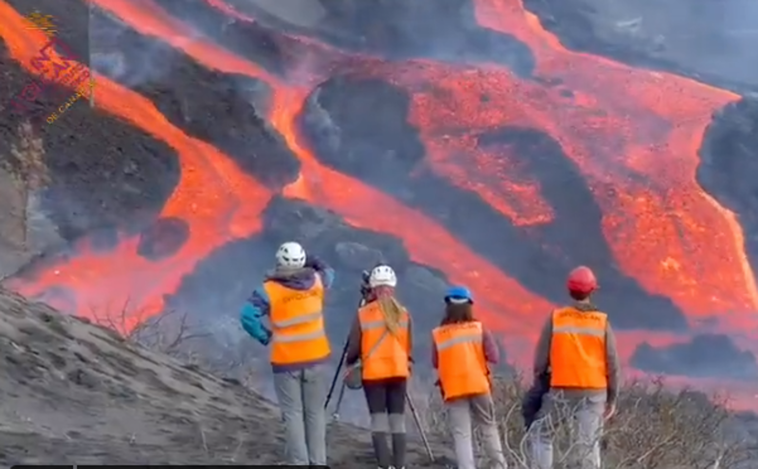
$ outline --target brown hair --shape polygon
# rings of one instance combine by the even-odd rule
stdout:
[[[380,308],[387,328],[392,335],[396,335],[399,328],[399,324],[406,309],[394,296],[394,288],[387,286],[378,286],[373,289],[372,293]]]
[[[445,310],[445,315],[440,325],[445,325],[459,323],[470,322],[475,320],[473,316],[473,305],[470,303],[457,304],[453,303],[447,303]]]

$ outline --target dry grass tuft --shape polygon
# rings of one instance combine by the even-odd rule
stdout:
[[[754,467],[747,463],[752,449],[732,432],[733,415],[726,406],[727,400],[721,396],[709,396],[686,389],[677,391],[668,389],[661,379],[650,382],[634,381],[626,384],[621,393],[616,415],[607,422],[601,440],[604,469],[731,469]],[[493,393],[505,451],[510,468],[529,469],[529,441],[521,414],[521,404],[526,388],[520,379],[497,379]],[[434,392],[428,405],[427,428],[431,434],[451,443],[439,394]],[[553,427],[555,450],[554,454],[556,469],[570,468],[570,426],[563,423]],[[568,415],[570,409],[558,409],[559,414]]]

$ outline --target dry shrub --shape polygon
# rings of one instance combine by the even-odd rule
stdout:
[[[206,326],[199,325],[185,312],[169,310],[153,315],[150,310],[133,308],[129,299],[121,303],[111,303],[99,308],[90,308],[87,316],[100,325],[115,331],[129,342],[153,351],[169,355],[187,364],[217,375],[236,379],[244,383],[263,382],[260,372],[261,364],[269,365],[267,360],[261,361],[260,349],[251,341],[242,341],[238,344],[229,346],[220,343],[217,335]]]
[[[174,356],[190,357],[186,352],[185,346],[188,342],[206,337],[207,334],[195,331],[190,327],[187,313],[179,313],[175,311],[167,311],[138,323],[126,336],[128,340],[132,341],[152,350]]]
[[[36,134],[30,122],[25,121],[18,126],[16,142],[12,143],[10,155],[0,158],[0,170],[10,179],[9,184],[3,183],[1,195],[4,199],[5,212],[4,217],[10,215],[12,219],[0,223],[0,237],[13,246],[24,250],[28,249],[29,223],[29,214],[28,207],[31,196],[36,192],[44,188],[50,181],[49,170],[45,164],[44,159],[45,154],[43,142]]]
[[[90,308],[89,316],[97,323],[117,332],[128,341],[157,352],[169,355],[187,362],[196,362],[196,358],[188,345],[192,342],[205,338],[208,334],[200,332],[191,326],[188,314],[171,310],[155,315],[150,315],[146,309],[136,310],[132,308],[129,298],[124,303],[116,307],[110,305],[103,309]]]
[[[734,419],[727,407],[727,400],[721,396],[709,396],[689,390],[672,390],[665,386],[663,380],[657,379],[649,382],[633,381],[626,384],[621,392],[616,414],[606,423],[601,439],[603,469],[733,469],[756,466],[744,465],[750,456],[750,449],[746,442],[739,440],[731,430]],[[502,379],[495,380],[493,393],[503,446],[510,468],[529,468],[529,440],[521,414],[521,404],[526,388],[520,379]],[[554,460],[556,469],[570,468],[569,457],[571,445],[569,419],[559,418],[563,421],[550,430],[554,437]],[[440,396],[435,391],[428,406],[427,429],[435,436],[451,442]],[[557,409],[557,415],[570,415],[570,408]]]

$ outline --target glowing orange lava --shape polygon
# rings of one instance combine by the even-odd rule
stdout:
[[[350,223],[357,226],[389,233],[404,239],[414,260],[442,269],[447,272],[451,280],[476,285],[483,292],[482,312],[490,317],[498,330],[513,332],[521,336],[531,335],[533,328],[531,323],[535,317],[543,317],[552,306],[544,300],[528,292],[515,281],[493,267],[458,242],[436,223],[418,212],[409,209],[388,196],[354,179],[322,166],[297,136],[294,123],[312,86],[319,82],[319,76],[302,75],[310,81],[301,87],[274,79],[270,76],[253,72],[247,61],[239,57],[231,57],[211,49],[211,44],[190,47],[184,42],[185,52],[203,65],[224,72],[241,73],[267,81],[273,91],[273,96],[270,120],[303,164],[301,178],[284,191],[286,195],[305,199],[340,213]],[[189,36],[189,28],[175,21],[156,27],[141,21],[142,15],[149,14],[153,17],[160,17],[158,6],[150,2],[149,11],[133,9],[134,3],[128,0],[93,0],[98,5],[119,16],[144,34],[167,40]],[[511,324],[494,320],[503,314],[522,316],[519,321]],[[504,298],[500,293],[504,287],[510,292],[510,298]],[[413,226],[408,226],[406,220],[414,220]]]
[[[275,89],[271,120],[305,164],[300,185],[312,186],[311,177],[319,190],[296,193],[302,197],[311,194],[311,201],[336,210],[357,226],[386,231],[403,238],[412,252],[415,260],[448,270],[452,280],[479,285],[483,293],[482,312],[493,324],[502,313],[524,315],[514,324],[499,323],[497,329],[526,339],[533,331],[530,322],[536,317],[542,317],[553,306],[523,289],[519,284],[476,256],[428,218],[404,207],[387,196],[353,179],[322,167],[298,142],[292,125],[306,95],[287,88],[253,65],[199,40],[186,40],[189,31],[177,21],[157,21],[165,16],[155,4],[116,0],[95,0],[100,6],[137,25],[140,32],[161,38],[182,49],[201,63],[225,72],[240,73],[265,80]],[[83,255],[47,271],[32,283],[18,283],[14,286],[27,295],[39,294],[51,286],[66,286],[76,291],[80,310],[87,304],[96,307],[106,304],[121,305],[130,293],[147,290],[146,295],[165,289],[160,293],[173,292],[187,270],[167,269],[165,277],[156,282],[148,275],[139,275],[155,265],[136,256],[136,238],[121,244],[117,253]],[[179,217],[188,222],[192,232],[222,225],[218,222],[231,208],[240,209],[235,187],[241,187],[226,171],[222,174],[230,181],[186,181],[185,172],[193,170],[192,165],[186,165],[182,160],[182,182],[167,204],[162,215]],[[189,269],[221,243],[252,232],[244,230],[246,225],[259,227],[258,214],[262,206],[245,208],[245,216],[236,216],[230,233],[215,233],[216,242],[208,243],[199,239],[205,249],[199,250],[189,242],[176,257],[165,263],[179,262],[191,257]],[[96,102],[110,112],[123,116],[118,105],[110,104],[111,100],[135,105],[136,100],[122,97],[135,94],[107,80],[96,96]],[[105,274],[113,264],[123,266],[124,277],[135,271],[151,288],[116,279],[125,290],[121,295],[93,280],[113,278]],[[181,188],[190,186],[208,191],[205,196],[213,195],[217,202],[210,206],[196,196],[193,204],[180,194]],[[201,205],[209,209],[207,214],[216,217],[209,221],[167,209]],[[162,305],[159,295],[150,296],[150,304],[141,298],[130,298],[131,304],[149,307],[148,315],[159,310]],[[215,151],[213,161],[219,165],[235,166],[225,155]],[[199,144],[168,124],[161,115],[163,124],[186,139]],[[505,285],[511,293],[506,302],[499,293]],[[163,132],[153,134],[177,147]],[[125,115],[131,122],[141,127],[139,117]],[[404,220],[414,219],[416,227],[408,229]],[[449,247],[440,259],[439,245]],[[81,288],[81,281],[92,286],[88,289]],[[27,56],[13,52],[14,56],[22,59]],[[414,236],[413,232],[424,232],[425,236]],[[382,207],[369,212],[365,207]],[[140,318],[146,317],[140,307]],[[263,206],[269,197],[262,197]],[[156,112],[149,102],[147,107]],[[247,222],[238,227],[240,220]],[[231,181],[235,186],[227,187]]]
[[[434,169],[457,185],[476,193],[519,226],[551,222],[552,210],[539,194],[539,181],[513,178],[511,170],[516,161],[505,158],[500,148],[489,151],[476,146],[474,134],[511,125],[537,128],[551,135],[581,170],[602,209],[604,234],[624,271],[638,280],[649,292],[670,297],[697,325],[701,319],[717,316],[722,328],[733,332],[757,328],[758,291],[755,278],[744,252],[744,236],[734,214],[721,206],[697,184],[695,176],[703,133],[714,111],[739,98],[736,94],[671,74],[638,69],[595,56],[569,51],[540,25],[538,17],[526,11],[519,0],[475,0],[476,18],[482,26],[513,35],[527,44],[535,55],[540,82],[520,79],[504,67],[483,65],[468,67],[425,61],[385,64],[374,63],[361,69],[410,89],[413,97],[412,122],[419,128]],[[562,82],[561,87],[545,87],[544,82]]]
[[[475,94],[487,93],[491,99],[464,119],[467,125],[489,126],[498,109],[523,108],[521,125],[532,125],[550,134],[562,145],[564,152],[580,166],[604,213],[603,230],[623,271],[637,279],[648,291],[671,297],[694,321],[714,314],[728,330],[755,329],[758,300],[755,277],[745,255],[743,232],[734,214],[721,206],[696,183],[697,152],[713,111],[740,97],[732,93],[668,73],[636,69],[610,60],[565,49],[555,36],[543,29],[537,17],[525,10],[520,0],[475,0],[477,20],[482,26],[511,34],[527,44],[537,59],[537,76],[560,80],[574,95],[568,99],[557,90],[518,80],[506,71],[489,67],[481,71],[487,78],[474,80],[470,74],[440,74],[439,69],[427,68],[428,79],[443,80],[439,85],[460,97],[448,105],[455,106],[458,101],[472,102]],[[429,134],[450,116],[440,115],[441,109],[418,94],[421,105],[416,107],[417,119]]]
[[[302,41],[312,54],[337,69],[351,69],[396,83],[412,91],[411,119],[424,140],[432,169],[457,185],[475,193],[518,226],[550,224],[555,214],[540,194],[540,182],[517,175],[518,156],[505,149],[477,148],[474,135],[512,125],[536,128],[553,137],[581,171],[602,210],[604,233],[621,268],[651,292],[672,298],[694,323],[716,314],[721,332],[755,330],[758,296],[754,276],[745,256],[742,230],[734,217],[696,184],[697,151],[713,111],[738,98],[734,94],[670,74],[635,69],[609,60],[566,50],[517,0],[475,0],[477,18],[481,26],[509,33],[529,45],[537,60],[536,74],[562,86],[558,88],[523,79],[495,64],[460,66],[419,60],[388,64],[376,58],[350,57],[310,39]],[[90,0],[142,33],[166,42],[208,68],[264,80],[273,91],[270,121],[302,163],[301,176],[283,191],[286,196],[306,200],[339,213],[354,226],[385,232],[403,239],[414,260],[441,269],[454,281],[472,285],[478,294],[484,319],[507,339],[509,358],[525,363],[539,325],[553,306],[455,240],[441,225],[378,190],[320,164],[298,134],[295,123],[310,90],[329,77],[325,67],[304,61],[281,78],[201,37],[149,0]],[[95,102],[100,109],[126,120],[175,148],[181,161],[182,179],[161,213],[186,220],[192,236],[171,259],[151,262],[136,255],[137,238],[122,239],[115,251],[98,255],[82,246],[77,257],[49,268],[34,279],[16,280],[11,286],[30,296],[58,285],[74,290],[79,314],[131,297],[132,304],[153,314],[162,308],[162,295],[174,292],[183,277],[214,249],[236,238],[248,236],[260,229],[260,213],[272,195],[252,178],[244,174],[228,156],[176,129],[147,99],[99,76]],[[44,37],[26,29],[23,18],[0,0],[0,33],[16,59],[29,70],[28,61],[43,45]],[[630,332],[618,334],[625,359],[643,339],[660,346],[673,340],[669,334]],[[236,19],[251,20],[218,0],[206,1]]]
[[[163,295],[178,288],[182,276],[192,272],[197,262],[231,239],[248,236],[258,231],[261,227],[259,215],[272,195],[262,186],[237,168],[230,158],[206,143],[189,137],[168,122],[149,100],[103,77],[97,77],[95,96],[98,107],[131,123],[170,145],[177,152],[181,165],[181,180],[162,210],[161,216],[182,218],[191,226],[190,237],[178,253],[169,259],[155,262],[147,260],[137,254],[138,237],[122,239],[114,252],[97,253],[82,247],[77,257],[68,263],[61,263],[44,271],[32,282],[17,282],[9,284],[25,295],[38,295],[53,286],[66,286],[76,293],[76,312],[96,320],[98,315],[119,314],[119,310],[103,311],[108,308],[119,308],[128,303],[133,309],[121,326],[130,330],[138,321],[163,310]],[[0,32],[13,57],[30,70],[29,61],[49,39],[44,34],[27,28],[25,20],[4,2],[0,2]]]

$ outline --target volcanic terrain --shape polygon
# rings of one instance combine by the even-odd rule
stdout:
[[[18,295],[0,289],[0,348],[3,358],[0,362],[0,392],[2,396],[0,431],[3,447],[0,453],[0,465],[7,467],[18,464],[165,464],[276,465],[282,461],[283,436],[280,431],[279,414],[275,407],[234,380],[222,380],[162,355],[131,344],[109,329],[58,312],[43,304],[29,303]],[[328,427],[330,466],[337,468],[370,467],[374,465],[367,431],[336,422]],[[415,467],[429,467],[422,445],[413,444],[409,451],[410,463]],[[435,451],[444,461],[445,449],[435,444]]]
[[[601,29],[604,19],[626,17],[593,1],[450,0],[415,3],[385,0],[328,2],[298,12],[263,1],[212,0],[0,0],[0,93],[8,102],[35,78],[33,60],[49,39],[22,18],[35,10],[52,16],[60,42],[95,72],[94,100],[77,102],[51,125],[45,120],[72,92],[58,83],[22,111],[6,104],[1,118],[0,158],[11,155],[19,123],[30,120],[43,145],[50,181],[31,195],[35,239],[42,239],[26,257],[4,252],[2,270],[7,288],[99,322],[120,314],[122,333],[165,311],[183,311],[214,338],[211,348],[233,351],[250,343],[237,324],[236,311],[269,266],[276,243],[294,238],[337,268],[337,287],[329,296],[329,330],[338,348],[355,305],[360,271],[380,260],[389,261],[400,275],[400,294],[426,331],[439,320],[441,294],[448,283],[464,283],[476,291],[478,315],[496,332],[510,361],[520,366],[529,360],[537,329],[550,309],[564,301],[563,282],[570,267],[586,263],[598,273],[602,287],[596,299],[619,331],[622,354],[631,371],[668,373],[700,386],[725,385],[747,407],[755,407],[758,293],[754,273],[758,260],[758,106],[750,95],[758,80],[752,69],[728,70],[751,60],[722,57],[692,62],[681,37],[656,38],[678,10],[654,17],[652,2],[638,2],[645,21],[635,34],[613,34]],[[731,38],[726,51],[743,50]],[[428,349],[422,338],[419,356]]]

